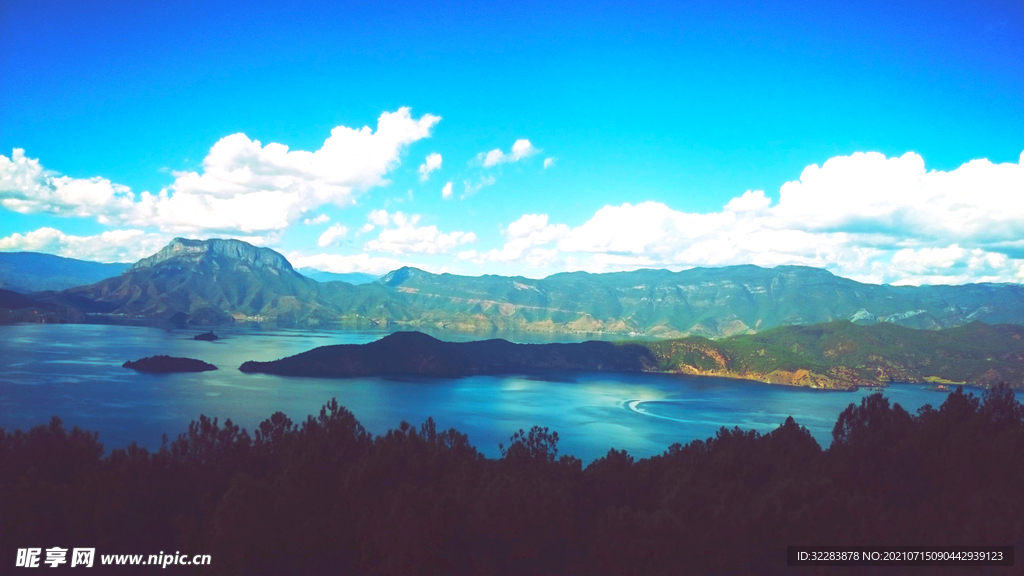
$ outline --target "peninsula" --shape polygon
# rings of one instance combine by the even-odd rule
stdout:
[[[581,343],[517,344],[500,339],[465,342],[445,342],[419,332],[396,332],[377,341],[361,345],[335,345],[319,347],[297,355],[270,362],[245,362],[240,368],[242,372],[339,378],[375,376],[408,376],[451,377],[551,370],[596,371],[657,371],[657,360],[649,349],[641,345],[591,341]]]
[[[963,384],[991,387],[1003,381],[1012,388],[1024,388],[1024,327],[1009,325],[992,326],[979,323],[938,331],[916,330],[889,324],[862,326],[846,321],[809,326],[785,326],[754,335],[744,335],[718,340],[694,337],[658,341],[516,344],[500,339],[466,342],[445,342],[418,332],[397,332],[369,344],[324,346],[293,356],[270,362],[246,361],[240,368],[241,372],[336,378],[382,376],[458,377],[481,374],[524,373],[547,370],[648,372],[716,376],[755,380],[769,383],[825,389],[852,390],[860,386],[883,386],[891,382]]]

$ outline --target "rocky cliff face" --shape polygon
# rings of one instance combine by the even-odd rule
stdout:
[[[238,240],[190,240],[178,238],[154,255],[140,261],[122,275],[89,286],[68,290],[70,295],[110,304],[115,317],[172,322],[176,324],[217,325],[240,321],[273,322],[291,325],[306,325],[338,319],[337,308],[321,297],[319,284],[297,273],[284,256],[268,248],[259,248]]]
[[[238,240],[228,239],[191,240],[191,239],[176,238],[154,255],[141,260],[131,267],[132,271],[141,270],[169,262],[183,263],[196,263],[205,258],[212,257],[222,257],[260,269],[279,273],[284,272],[294,272],[293,267],[284,256],[271,249],[258,247]]]

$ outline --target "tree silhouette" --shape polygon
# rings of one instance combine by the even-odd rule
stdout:
[[[485,459],[460,431],[439,429],[431,418],[416,427],[404,422],[381,436],[372,436],[334,399],[299,425],[277,412],[257,427],[252,437],[231,422],[200,416],[183,435],[152,453],[133,444],[105,455],[95,433],[65,429],[59,418],[25,432],[0,430],[0,544],[4,549],[88,541],[102,554],[172,549],[214,555],[215,566],[180,571],[199,574],[721,574],[782,572],[785,546],[803,544],[1012,544],[1024,541],[1024,458],[1024,410],[1011,391],[999,385],[978,398],[957,388],[938,408],[926,406],[913,415],[876,394],[846,408],[837,419],[831,444],[825,451],[791,417],[770,433],[721,428],[712,438],[670,446],[663,454],[640,460],[614,448],[584,468],[578,459],[558,454],[558,434],[540,426],[513,434],[500,459]]]

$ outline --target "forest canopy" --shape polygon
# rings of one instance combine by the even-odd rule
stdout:
[[[784,568],[787,545],[1023,545],[1024,536],[1024,408],[1002,384],[977,397],[957,388],[937,409],[926,405],[914,415],[876,393],[845,409],[836,422],[831,445],[825,450],[791,417],[770,433],[722,428],[714,437],[670,446],[663,454],[640,460],[614,449],[585,467],[579,459],[558,453],[558,433],[541,427],[515,432],[497,460],[485,458],[459,430],[438,430],[431,419],[418,426],[406,424],[375,437],[334,400],[299,424],[276,412],[250,434],[231,422],[200,416],[185,433],[153,453],[133,444],[106,454],[95,433],[65,428],[59,418],[28,431],[0,431],[0,543],[5,551],[34,546],[95,546],[98,554],[174,551],[212,555],[213,565],[195,570],[219,574],[585,574],[747,573]]]

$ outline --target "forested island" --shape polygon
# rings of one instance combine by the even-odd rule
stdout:
[[[173,357],[165,355],[158,355],[156,356],[148,357],[135,361],[127,361],[121,366],[141,372],[157,373],[198,372],[217,370],[217,367],[201,360],[189,358]]]
[[[926,406],[913,415],[876,393],[840,413],[827,450],[791,418],[769,434],[722,428],[714,437],[671,446],[661,455],[639,461],[617,449],[588,464],[558,451],[558,433],[539,427],[513,434],[498,460],[485,458],[459,430],[438,430],[431,419],[417,427],[405,423],[381,436],[370,435],[349,411],[332,401],[299,424],[277,412],[250,434],[232,423],[202,416],[175,440],[154,453],[133,445],[105,454],[96,433],[64,428],[59,418],[27,431],[0,432],[0,543],[7,550],[44,545],[97,547],[97,555],[175,550],[212,555],[213,563],[194,574],[757,574],[785,572],[787,545],[1017,545],[1024,543],[1024,458],[1024,409],[1006,386],[995,386],[980,399],[958,388],[937,408]]]
[[[784,326],[756,334],[713,340],[700,337],[652,341],[516,344],[500,339],[466,342],[446,342],[418,332],[397,332],[369,344],[324,346],[293,356],[270,362],[245,362],[239,370],[282,375],[326,377],[408,376],[447,377],[554,370],[654,372],[723,376],[787,385],[846,390],[897,382],[959,383],[990,387],[1001,381],[1015,388],[1024,387],[1024,326],[972,324],[940,331],[923,331],[887,324],[864,326],[848,322],[834,322],[812,326]]]

